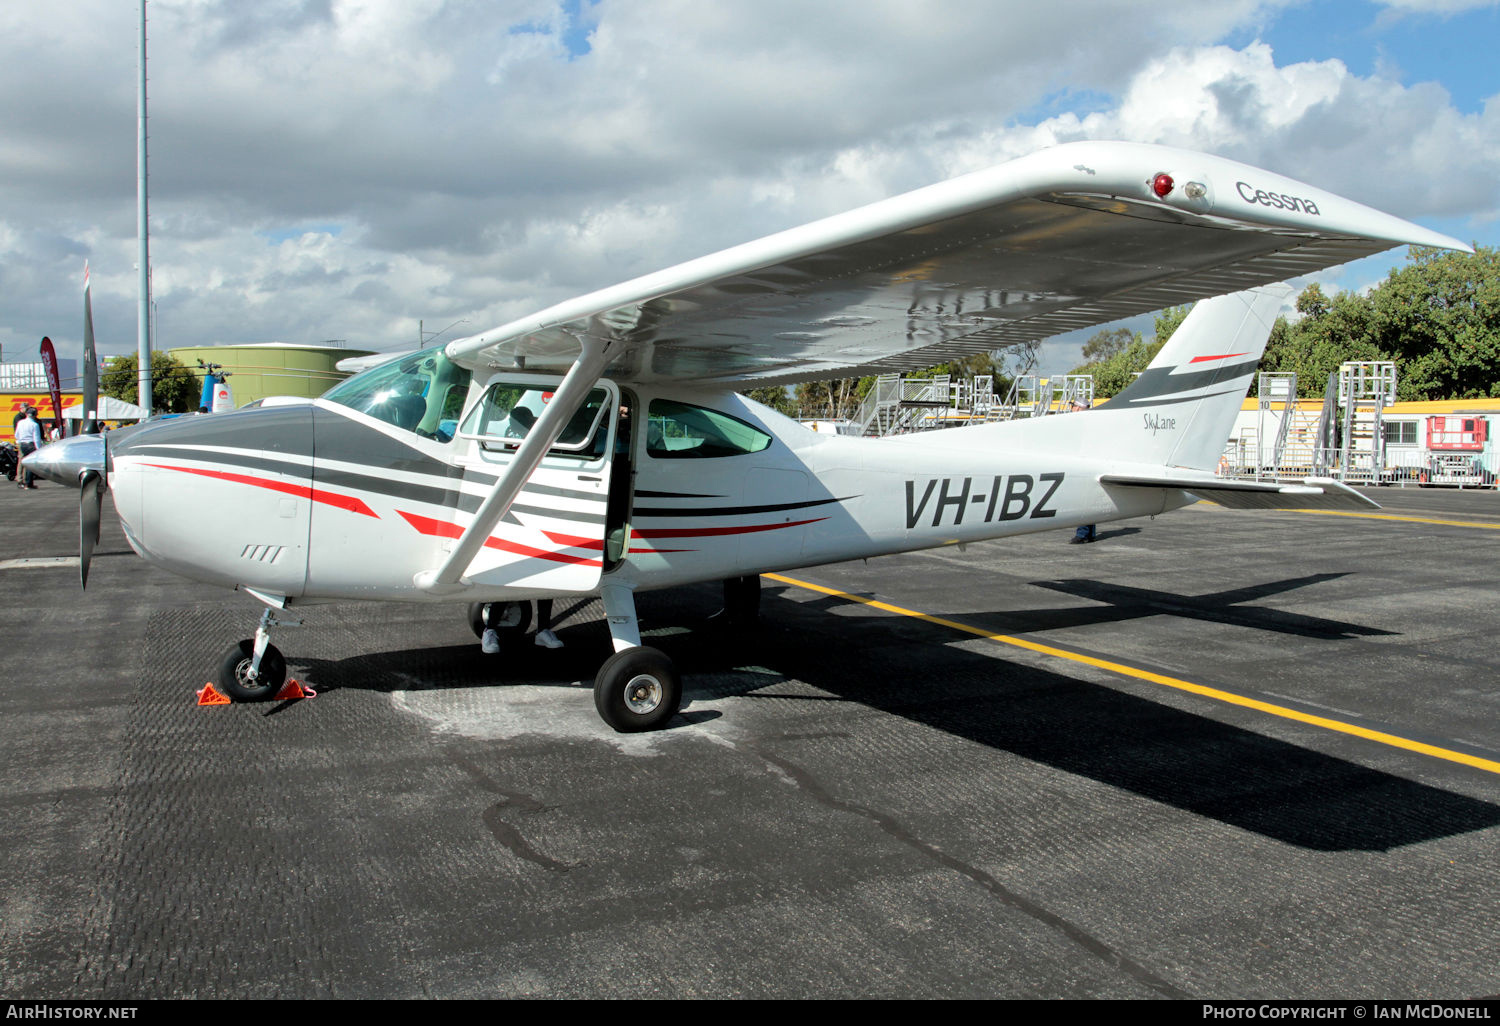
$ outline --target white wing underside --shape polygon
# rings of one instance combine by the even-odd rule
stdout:
[[[448,356],[472,366],[551,368],[571,364],[585,335],[605,341],[610,361],[605,373],[615,379],[751,386],[915,369],[1210,296],[1291,278],[1407,243],[1465,249],[1463,243],[1310,186],[1241,164],[1184,150],[1138,144],[1089,142],[1065,145],[733,248],[584,296],[447,346]],[[1171,174],[1175,187],[1163,200],[1151,192],[1151,180],[1159,173]],[[1199,198],[1188,196],[1190,181],[1204,187]]]

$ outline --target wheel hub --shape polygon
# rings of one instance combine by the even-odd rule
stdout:
[[[625,687],[625,701],[628,708],[635,714],[642,715],[652,712],[660,705],[663,695],[663,687],[659,680],[653,676],[642,674],[629,679]]]

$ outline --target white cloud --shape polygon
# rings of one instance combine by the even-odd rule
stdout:
[[[1255,0],[1192,6],[1062,0],[1035,7],[973,3],[606,0],[587,9],[594,26],[586,53],[569,54],[566,8],[549,0],[287,0],[250,5],[220,0],[153,0],[152,15],[153,258],[162,344],[338,338],[376,347],[414,342],[418,318],[438,327],[464,317],[475,332],[583,291],[1070,138],[1119,137],[1205,148],[1284,172],[1409,217],[1495,217],[1498,105],[1461,115],[1440,87],[1356,76],[1337,58],[1279,66],[1267,46],[1217,46],[1229,34],[1267,24],[1282,4]],[[96,319],[106,351],[134,350],[135,35],[129,6],[94,0],[45,8],[11,4],[0,20],[0,175],[15,200],[0,212],[0,339],[9,354],[43,334],[77,341],[77,282],[85,255],[94,262]]]

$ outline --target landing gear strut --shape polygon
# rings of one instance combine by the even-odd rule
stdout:
[[[286,661],[280,650],[269,642],[269,628],[276,626],[301,626],[301,620],[277,620],[270,609],[265,609],[254,638],[240,641],[227,652],[221,665],[218,677],[219,687],[227,697],[236,702],[252,702],[269,700],[279,692],[287,677]]]

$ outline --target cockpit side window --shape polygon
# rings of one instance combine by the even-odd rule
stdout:
[[[341,382],[324,394],[323,398],[358,411],[423,437],[446,443],[453,439],[471,379],[471,371],[448,361],[440,346],[374,367]]]
[[[521,382],[501,382],[493,383],[462,423],[463,437],[477,439],[484,448],[493,451],[519,446],[553,397],[553,387]],[[550,450],[552,454],[590,459],[598,458],[602,453],[608,429],[604,414],[608,411],[609,395],[605,388],[594,388],[571,418]]]

